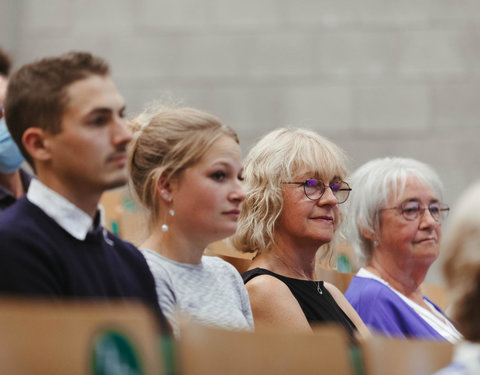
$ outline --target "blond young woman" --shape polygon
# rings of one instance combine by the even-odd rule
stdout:
[[[204,257],[203,253],[208,244],[229,236],[235,232],[241,205],[245,197],[240,182],[242,178],[241,151],[236,133],[210,114],[191,108],[153,108],[139,116],[131,122],[134,132],[134,138],[129,150],[129,171],[133,187],[139,199],[148,211],[148,236],[140,247],[155,278],[159,304],[175,330],[177,326],[176,312],[185,314],[202,323],[230,329],[253,329],[253,321],[247,293],[240,276],[234,267],[217,257]]]

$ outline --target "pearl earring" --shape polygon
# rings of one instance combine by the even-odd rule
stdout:
[[[376,240],[374,240],[374,247],[377,247],[379,244],[380,243]]]
[[[166,191],[162,189],[160,192],[162,197],[166,200],[168,200],[169,196],[167,192]]]
[[[167,224],[163,224],[161,227],[162,231],[165,232],[169,230],[167,229],[169,229]],[[169,211],[169,215],[173,217],[175,213],[173,209],[170,209]]]

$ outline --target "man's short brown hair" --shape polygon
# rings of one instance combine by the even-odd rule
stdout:
[[[34,164],[32,159],[25,149],[22,143],[22,137],[26,129],[33,127],[38,127],[52,134],[60,133],[61,129],[61,122],[64,111],[68,103],[67,90],[72,83],[87,78],[92,75],[109,76],[109,67],[105,60],[85,52],[70,52],[59,56],[44,58],[23,66],[10,79],[7,90],[7,94],[4,107],[6,119],[10,133],[27,161],[34,169]]]

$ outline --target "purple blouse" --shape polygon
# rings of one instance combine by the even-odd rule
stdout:
[[[444,337],[433,328],[394,292],[390,288],[379,281],[369,278],[355,276],[352,280],[345,296],[368,327],[374,331],[384,335],[399,338],[411,338],[441,341],[446,341]],[[442,310],[426,297],[423,297],[429,302],[443,315]]]

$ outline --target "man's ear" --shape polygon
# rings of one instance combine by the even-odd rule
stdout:
[[[26,129],[22,137],[22,143],[26,150],[34,160],[43,161],[49,160],[51,156],[50,150],[48,146],[48,142],[46,138],[46,134],[44,130],[40,128],[36,127],[31,127]]]

